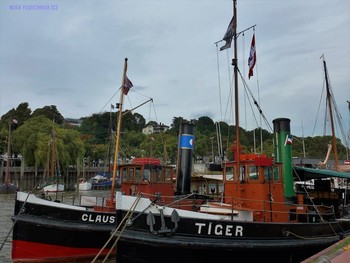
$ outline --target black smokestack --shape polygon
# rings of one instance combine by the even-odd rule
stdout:
[[[191,193],[191,184],[190,186],[191,181],[192,161],[192,154],[194,146],[194,125],[190,123],[182,123],[180,127],[178,150],[179,154],[178,155],[177,174],[176,193],[177,195],[187,194]]]

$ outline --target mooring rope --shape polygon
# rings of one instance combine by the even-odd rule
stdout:
[[[106,262],[106,261],[110,255],[110,254],[116,245],[119,240],[121,235],[126,227],[126,224],[123,223],[128,219],[130,219],[138,203],[141,198],[141,195],[139,194],[138,193],[137,197],[133,203],[131,207],[126,214],[115,230],[113,232],[110,237],[104,245],[100,250],[99,252],[91,262],[92,263],[94,263],[98,258],[102,252],[110,242],[113,238],[114,236],[123,224],[123,227],[115,242],[113,244],[109,251],[102,262],[102,263]]]

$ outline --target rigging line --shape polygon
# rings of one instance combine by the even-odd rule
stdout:
[[[152,106],[150,103],[148,113],[148,122],[152,121],[151,120],[151,116]],[[153,101],[152,97],[150,100],[147,101],[152,103]],[[158,121],[157,122],[158,124]]]
[[[259,125],[254,111],[252,110],[253,117],[257,126],[258,128],[259,126]],[[249,95],[246,95],[248,102],[249,102],[251,109],[253,109],[251,101],[249,97],[247,96]],[[244,84],[245,92],[247,94],[247,89],[249,88],[245,85]],[[254,152],[257,152],[255,151],[256,149],[254,148]],[[240,77],[243,78],[243,76]]]
[[[233,104],[233,83],[234,79],[232,75],[232,71],[230,67],[231,63],[230,62],[231,60],[229,54],[229,49],[226,49],[227,59],[228,80],[229,87],[229,91],[228,98],[226,106],[225,115],[224,119],[226,119],[227,113],[228,110],[231,109],[233,110],[234,109]],[[228,120],[232,119],[230,117],[235,115],[231,112],[229,112],[228,115],[228,117],[229,115]],[[233,114],[231,116],[231,113]],[[229,121],[228,122],[229,124]]]
[[[321,213],[317,207],[317,206],[314,201],[310,194],[304,186],[303,190],[304,189],[305,194],[310,202],[312,206],[322,222],[325,222],[324,218],[323,218]],[[294,165],[293,165],[291,160],[288,160],[289,164],[292,166],[293,172],[300,182],[301,181],[302,181],[298,173],[295,169]],[[336,233],[336,232],[332,225],[330,221],[327,221],[328,224],[333,231],[335,235]],[[339,227],[340,226],[340,222],[338,222]]]
[[[110,248],[108,253],[106,255],[102,263],[105,263],[108,259],[110,255],[115,248],[120,238],[128,224],[128,222],[131,218],[136,208],[136,207],[142,196],[139,194],[138,193],[137,198],[132,205],[133,206],[129,209],[132,209],[132,211],[130,213],[129,212],[130,210],[127,212],[126,216],[129,216],[127,218],[127,222],[125,222],[120,233],[117,237],[111,248]],[[112,237],[117,233],[118,227],[111,236]],[[124,221],[124,216],[122,223],[121,221],[121,225]]]
[[[323,105],[322,101],[324,100],[323,96],[325,93],[325,80],[324,76],[322,76],[323,82],[320,98],[319,102],[318,109],[314,125],[313,129],[312,136],[314,136],[317,124],[317,123],[319,116],[322,103]],[[324,74],[322,70],[322,75]]]
[[[122,88],[120,87],[112,96],[102,108],[98,113],[99,114],[101,114],[108,104],[110,104],[110,103],[112,100],[120,90]]]
[[[255,63],[256,79],[258,94],[258,101],[259,105],[261,105],[260,96],[260,85],[259,81],[258,66],[258,60],[256,59]],[[263,145],[263,132],[261,128],[260,129],[260,140],[261,148],[262,152],[264,148]],[[257,56],[257,46],[256,37],[255,39],[255,52]],[[259,116],[260,123],[260,127],[262,127],[262,118],[263,117]],[[253,30],[253,35],[256,35],[256,30],[254,25]]]
[[[232,74],[230,66],[230,61],[229,50],[228,48],[226,52],[227,56],[227,63],[229,88],[229,92],[227,96],[226,106],[225,107],[224,112],[223,114],[222,104],[223,106],[222,99],[221,83],[220,76],[220,62],[218,52],[219,54],[217,43],[221,42],[222,40],[219,41],[214,44],[216,45],[217,61],[218,80],[219,86],[219,91],[220,109],[220,113],[221,121],[225,121],[229,124],[230,124],[230,120],[233,113],[232,112],[228,112],[230,108],[233,109],[233,100],[232,96],[233,92],[233,81]]]
[[[245,128],[247,131],[247,95],[245,90],[244,103],[244,122]],[[242,36],[242,60],[243,62],[247,61],[245,59],[245,35],[243,31]],[[245,66],[243,66],[243,72],[244,72],[243,76],[245,76]]]
[[[247,94],[246,86],[244,86],[245,90],[245,92],[246,96],[245,96],[249,103],[251,109],[253,108],[252,105],[251,101]],[[254,119],[257,126],[259,126],[256,116],[254,111],[252,111],[253,116],[253,120]],[[255,148],[254,151],[255,153]],[[247,128],[246,129],[247,131]]]
[[[240,75],[245,88],[248,92],[252,98],[260,114],[263,118],[265,122],[265,123],[270,130],[271,131],[272,131],[272,127],[271,126],[267,120],[260,107],[258,103],[254,97],[252,93],[244,79],[239,69],[238,68],[238,72]]]
[[[156,122],[158,123],[158,118],[157,113],[155,107],[154,101],[152,99],[150,107],[154,109],[153,110],[155,117]]]
[[[338,130],[338,126],[340,131],[339,134],[341,134],[342,139],[346,145],[347,146],[349,145],[348,142],[346,135],[346,133],[344,129],[343,123],[343,119],[339,110],[338,106],[336,102],[335,97],[330,84],[330,90],[332,103],[334,112],[335,112],[335,116],[337,121],[334,123],[338,124],[337,127]]]
[[[222,114],[222,105],[221,90],[220,73],[219,55],[219,53],[218,44],[216,44],[216,49],[217,65],[218,82],[219,99],[220,113],[220,119],[221,121],[223,117]]]
[[[324,220],[322,216],[313,199],[314,198],[311,198],[310,194],[304,186],[303,190],[304,189],[305,194],[310,202],[315,211],[320,218],[321,221],[324,222]],[[289,165],[291,165],[293,172],[293,174],[297,177],[298,181],[302,181],[298,173],[295,168],[291,159],[287,160],[285,161],[287,161]],[[330,224],[330,226],[334,232],[334,230],[333,227]]]
[[[164,162],[166,165],[169,161],[170,162],[167,152],[165,140],[165,134],[161,132],[159,134],[160,139],[164,149],[164,154],[163,159],[164,157]],[[162,124],[159,122],[158,121],[158,118],[154,102],[153,101],[152,99],[151,103],[150,108],[151,106],[150,111],[152,107],[153,109],[153,111],[155,116],[156,122],[159,123],[160,126]]]
[[[125,229],[127,224],[123,222],[130,219],[138,203],[141,198],[141,196],[142,195],[138,194],[135,200],[126,214],[118,225],[116,229],[112,232],[109,238],[104,245],[100,250],[93,260],[90,262],[93,263],[96,261],[103,251],[111,241],[114,237],[114,236],[122,226],[122,229],[116,240],[113,245],[110,249],[108,253],[104,259],[103,262],[108,258],[112,249],[114,249],[115,245],[116,245]]]
[[[234,79],[232,77],[231,82],[228,97],[226,98],[228,98],[225,111],[225,116],[224,118],[229,125],[230,127],[230,120],[232,119],[233,126],[234,124],[234,116],[233,93],[233,83]],[[227,152],[230,146],[229,143],[231,141],[230,136],[230,130],[232,129],[227,129],[227,139],[225,148]],[[227,116],[228,114],[228,118]]]

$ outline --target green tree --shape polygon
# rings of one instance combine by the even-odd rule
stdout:
[[[181,123],[188,122],[187,120],[181,117],[173,117],[173,121],[170,127],[170,128],[169,132],[174,135],[179,133],[179,130]]]
[[[50,105],[52,106],[45,106],[42,108],[35,109],[31,117],[36,117],[42,115],[53,121],[58,124],[62,124],[64,120],[64,118],[59,111],[58,111],[56,106],[54,105]]]
[[[203,116],[194,121],[194,126],[195,124],[196,130],[202,131],[200,132],[204,135],[208,135],[213,132],[215,132],[215,126],[214,122],[210,117],[206,116]]]
[[[122,129],[123,131],[128,130],[130,131],[131,130],[139,132],[142,132],[142,129],[145,127],[146,123],[146,122],[143,116],[138,113],[133,113],[129,111],[127,111],[123,113],[122,122]]]
[[[78,131],[69,129],[63,129],[49,119],[41,115],[30,119],[27,121],[16,130],[13,135],[15,148],[21,153],[27,166],[34,166],[32,165],[44,166],[47,161],[47,155],[53,130],[55,133],[55,137],[56,141],[58,158],[61,165],[63,167],[70,165],[75,165],[78,157],[82,157],[84,153],[84,146],[83,142],[80,138],[80,135]]]

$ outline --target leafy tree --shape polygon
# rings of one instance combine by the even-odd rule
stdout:
[[[143,150],[141,146],[141,145],[144,140],[146,136],[145,134],[132,130],[129,130],[122,134],[121,138],[120,153],[123,153],[124,157],[129,158],[133,156],[135,157],[139,157],[143,156]]]
[[[208,135],[213,132],[215,132],[215,126],[214,122],[210,117],[206,116],[201,116],[203,117],[199,117],[198,120],[194,121],[194,124],[197,130],[200,130],[203,135]]]
[[[27,102],[26,102],[19,104],[17,108],[16,109],[14,108],[10,110],[5,114],[1,117],[0,124],[0,152],[3,151],[7,151],[7,142],[9,127],[9,125],[13,125],[11,127],[12,131],[13,131],[21,125],[23,124],[23,122],[30,118],[31,111],[29,107]],[[13,120],[16,120],[16,123],[13,123]]]
[[[119,112],[106,112],[82,118],[81,127],[67,125],[63,120],[63,116],[58,112],[56,106],[52,105],[37,109],[32,113],[27,102],[23,102],[3,115],[0,121],[0,149],[5,152],[7,148],[8,126],[14,118],[19,122],[11,127],[14,134],[13,139],[13,153],[23,155],[27,164],[44,165],[47,158],[48,144],[51,139],[51,134],[53,127],[56,132],[56,138],[60,161],[63,166],[76,163],[76,159],[80,154],[90,160],[106,160],[109,152],[110,156],[114,156],[115,136]],[[177,158],[178,136],[180,124],[189,121],[181,117],[174,117],[169,130],[163,133],[148,135],[142,134],[142,130],[146,125],[145,120],[142,115],[126,110],[123,114],[120,147],[120,152],[123,157],[159,157],[175,163]],[[222,122],[215,123],[207,115],[190,121],[195,125],[195,155],[199,158],[207,157],[211,159],[213,147],[215,156],[217,154],[217,132],[221,133],[221,140],[226,156],[231,160],[233,156],[232,149],[235,139],[235,126]],[[243,153],[248,153],[253,151],[266,153],[269,157],[273,155],[272,133],[260,128],[250,131],[240,128],[240,142]],[[293,156],[303,156],[303,141],[305,146],[307,158],[325,158],[331,137],[325,136],[308,137],[303,139],[295,136],[293,143]],[[346,158],[347,150],[337,138],[339,158]],[[158,125],[156,121],[151,121],[147,124]],[[263,141],[263,152],[261,148],[261,137]]]
[[[89,117],[83,118],[79,130],[84,136],[85,139],[87,139],[86,143],[91,144],[106,144],[108,140],[109,132],[110,134],[111,125],[113,125],[113,121],[111,124],[111,119],[117,115],[114,113],[104,112],[106,113],[98,114],[94,114]]]
[[[52,137],[52,132],[55,131],[55,136],[57,148],[57,152],[60,164],[64,167],[71,165],[75,165],[78,157],[82,157],[84,152],[84,146],[82,140],[80,139],[78,131],[63,129],[49,119],[41,115],[30,119],[18,128],[13,134],[15,147],[21,153],[27,166],[32,166],[36,165],[41,166],[46,166],[48,151]]]
[[[158,123],[155,121],[150,121],[145,125],[147,126],[151,125],[154,126],[158,126]]]
[[[146,122],[143,116],[138,113],[133,113],[129,111],[123,113],[122,122],[122,130],[131,130],[139,132],[142,132],[142,130],[145,126]]]
[[[172,135],[168,133],[159,133],[147,135],[143,141],[140,146],[141,150],[141,154],[138,156],[145,157],[150,157],[163,159],[164,163],[175,163],[177,156],[177,137]]]
[[[195,136],[194,149],[194,153],[196,156],[201,158],[205,156],[211,156],[211,145],[212,147],[210,136],[206,136],[206,135],[199,132],[200,131],[195,130]]]
[[[20,104],[19,104],[17,108],[13,108],[1,117],[0,124],[0,128],[3,129],[3,128],[8,129],[8,125],[11,120],[16,119],[18,123],[18,125],[22,124],[24,121],[28,120],[31,116],[31,110],[27,102],[25,102]]]
[[[178,134],[181,123],[188,122],[187,120],[181,117],[173,117],[173,121],[170,127],[170,128],[169,132],[174,135],[177,134]]]
[[[52,106],[45,106],[42,108],[35,109],[31,117],[36,117],[42,115],[46,117],[54,122],[58,124],[62,124],[64,120],[64,118],[59,111],[58,111],[56,106],[54,105],[50,105]]]

